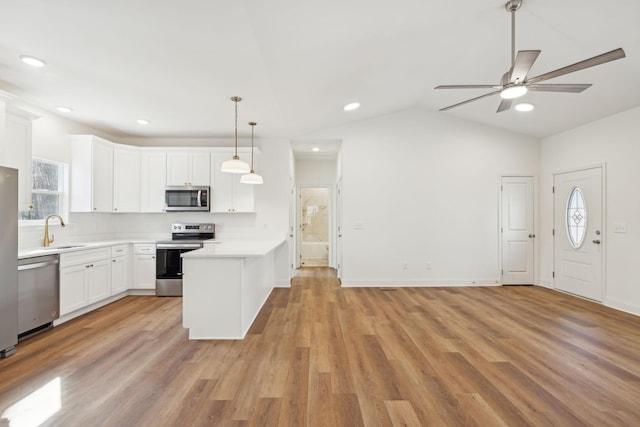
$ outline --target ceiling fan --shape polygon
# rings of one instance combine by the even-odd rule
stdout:
[[[498,94],[502,99],[496,113],[502,112],[510,109],[513,99],[520,97],[529,91],[579,93],[590,87],[592,84],[541,84],[541,82],[557,77],[625,57],[624,49],[620,48],[611,51],[555,70],[532,78],[527,78],[527,74],[541,52],[540,50],[524,50],[515,52],[515,13],[522,4],[523,0],[509,0],[505,5],[505,9],[511,13],[511,68],[502,76],[500,85],[440,85],[434,89],[494,89],[494,91],[485,94],[438,110],[444,111],[487,97]]]

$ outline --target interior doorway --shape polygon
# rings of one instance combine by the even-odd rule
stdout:
[[[325,187],[300,187],[300,215],[299,219],[300,229],[300,263],[301,267],[324,267],[329,266],[330,229],[329,188]]]

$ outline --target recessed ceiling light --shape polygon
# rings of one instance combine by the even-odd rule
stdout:
[[[314,152],[319,152],[320,150],[320,148],[318,147],[313,147],[312,150]]]
[[[515,106],[516,111],[527,112],[531,111],[535,108],[533,104],[527,103],[520,103]]]
[[[20,55],[20,58],[24,63],[34,67],[43,67],[47,64],[46,63],[45,61],[35,57],[27,55]]]
[[[60,112],[65,113],[69,113],[73,111],[71,108],[64,106],[57,106],[54,108]]]
[[[347,104],[342,108],[346,111],[351,111],[355,110],[360,107],[360,103],[358,102],[353,102],[348,104]]]
[[[137,123],[141,125],[146,125],[150,124],[150,121],[146,119],[139,119],[138,118]]]

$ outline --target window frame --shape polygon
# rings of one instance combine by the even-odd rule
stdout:
[[[56,194],[59,198],[59,212],[55,212],[64,218],[66,223],[68,223],[69,209],[69,165],[66,163],[37,156],[32,156],[30,164],[31,168],[30,172],[32,183],[32,188],[29,189],[30,200],[32,201],[33,194]],[[33,161],[37,161],[49,164],[55,165],[60,168],[59,171],[60,174],[59,179],[58,191],[42,190],[34,189],[35,181],[33,178]],[[19,226],[42,226],[45,222],[45,218],[41,219],[19,219]],[[32,206],[31,202],[28,206]]]

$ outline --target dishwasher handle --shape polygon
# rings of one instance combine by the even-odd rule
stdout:
[[[50,261],[28,264],[18,266],[18,271],[21,271],[33,269],[45,267],[51,265],[55,265],[59,264],[59,260],[52,260]]]

